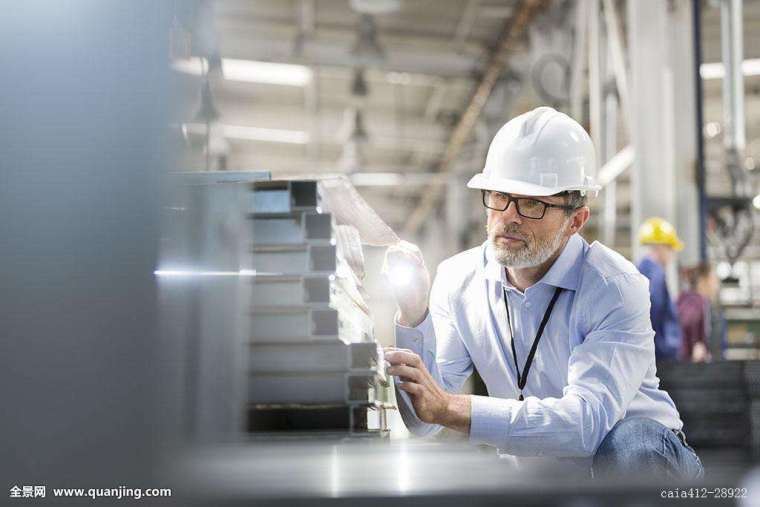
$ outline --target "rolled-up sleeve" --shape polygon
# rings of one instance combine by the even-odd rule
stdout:
[[[431,290],[429,310],[424,320],[417,326],[413,328],[401,326],[396,318],[395,333],[397,347],[408,349],[418,354],[433,377],[448,392],[458,392],[473,370],[472,362],[454,322],[454,316],[448,300],[448,281],[443,264],[439,269]],[[440,430],[440,426],[423,423],[416,415],[407,392],[396,389],[397,400],[402,418],[411,432],[418,436],[432,435]],[[400,381],[396,376],[395,383],[397,386]]]
[[[579,328],[586,328],[584,340],[572,350],[568,367],[568,383],[561,398],[544,398],[528,397],[522,401],[473,396],[470,441],[495,446],[513,455],[524,456],[585,457],[591,456],[612,427],[623,417],[640,387],[648,369],[654,360],[653,332],[649,318],[649,295],[647,280],[639,273],[621,273],[606,279],[600,279],[597,285],[586,290],[587,297],[576,297],[575,305],[580,305]]]

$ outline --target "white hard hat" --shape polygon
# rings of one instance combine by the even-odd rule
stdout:
[[[509,121],[498,131],[489,147],[485,167],[482,172],[472,177],[467,186],[471,188],[534,196],[548,196],[567,191],[578,191],[595,195],[601,187],[594,184],[591,174],[596,171],[596,159],[594,146],[589,136],[582,126],[568,116],[549,107],[539,107]]]

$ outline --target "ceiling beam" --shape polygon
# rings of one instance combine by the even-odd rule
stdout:
[[[546,0],[524,0],[516,10],[514,16],[507,21],[500,35],[496,46],[490,56],[489,61],[465,109],[451,135],[445,151],[438,165],[437,170],[440,178],[444,178],[446,173],[459,155],[465,143],[471,135],[477,120],[506,64],[508,54],[516,49],[529,24],[541,10],[545,8]],[[422,196],[420,203],[411,215],[403,233],[408,236],[413,236],[428,217],[435,206],[441,194],[436,192],[424,192]]]
[[[352,67],[356,65],[355,57],[351,53],[353,39],[338,40],[321,36],[319,29],[312,39],[303,45],[299,54],[294,53],[295,32],[292,37],[286,33],[266,35],[239,21],[221,20],[217,25],[220,33],[225,35],[220,41],[220,50],[223,57],[333,67]],[[481,68],[481,62],[471,54],[460,54],[451,51],[450,42],[444,43],[442,38],[416,38],[417,42],[412,41],[393,44],[384,39],[386,50],[385,60],[373,67],[388,72],[404,72],[451,78],[471,78]]]

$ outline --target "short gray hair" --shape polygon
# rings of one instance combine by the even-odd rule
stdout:
[[[577,209],[586,206],[588,200],[586,194],[579,191],[570,191],[566,192],[567,198],[567,205],[573,208],[565,210],[567,216],[571,216],[575,209]]]

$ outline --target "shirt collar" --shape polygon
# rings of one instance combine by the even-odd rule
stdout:
[[[560,255],[545,274],[537,283],[541,283],[570,290],[576,290],[578,285],[581,265],[586,242],[580,235],[574,234],[568,241]],[[486,240],[484,244],[484,262],[483,271],[486,279],[500,282],[505,286],[510,286],[506,278],[504,267],[497,262],[490,243]]]

